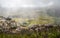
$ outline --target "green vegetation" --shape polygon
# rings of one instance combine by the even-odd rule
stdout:
[[[50,16],[41,16],[39,18],[36,19],[33,19],[33,20],[28,20],[29,21],[23,22],[23,24],[20,24],[22,27],[29,26],[30,25],[34,27],[36,25],[38,26],[39,30],[36,28],[37,30],[34,29],[34,30],[28,30],[29,28],[28,29],[20,29],[21,31],[19,31],[19,33],[12,33],[12,32],[11,33],[6,33],[4,31],[2,33],[0,33],[0,38],[60,38],[60,26],[58,24],[55,27],[54,25],[51,25],[54,26],[54,27],[51,28],[51,27],[49,27],[49,24],[55,24],[55,23],[60,23],[59,20],[60,20],[60,18],[59,19],[58,18],[54,18]],[[15,27],[17,25],[13,26],[14,24],[12,24],[12,26],[10,30],[14,29],[13,30],[16,30],[17,27]],[[42,25],[48,24],[48,26],[46,27],[45,26],[42,26]],[[42,27],[40,27],[38,25],[41,24]],[[42,28],[40,29],[40,28]],[[34,25],[34,26],[33,26]],[[48,28],[47,27],[48,27]],[[4,30],[4,29],[3,30]]]
[[[21,31],[25,33],[13,34],[0,33],[0,38],[60,38],[60,26],[56,26],[52,28],[47,28],[43,29],[40,31],[29,31],[31,32],[25,31]]]
[[[39,18],[28,21],[26,21],[30,23],[28,25],[40,24],[54,24],[55,21],[53,17],[48,16],[46,17],[39,17]]]

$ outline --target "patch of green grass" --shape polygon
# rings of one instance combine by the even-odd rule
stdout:
[[[12,34],[0,33],[0,38],[60,38],[60,32],[58,28],[54,27],[52,28],[48,28],[48,30],[42,30],[39,32],[35,32],[33,31],[32,33],[28,32],[23,34],[22,33],[18,34]]]

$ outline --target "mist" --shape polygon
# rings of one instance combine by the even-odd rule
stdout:
[[[0,0],[0,16],[9,17],[15,17],[28,18],[35,18],[39,16],[40,14],[40,12],[43,8],[43,11],[47,9],[52,9],[55,10],[53,9],[59,10],[55,8],[59,7],[60,9],[59,5],[60,7],[59,2],[60,0]],[[45,13],[44,12],[44,14],[45,14]]]

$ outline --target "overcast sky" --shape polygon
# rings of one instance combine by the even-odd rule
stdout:
[[[23,8],[30,7],[44,7],[52,5],[54,2],[50,0],[0,0],[0,5],[5,8],[16,8],[25,7]]]
[[[60,0],[0,0],[0,15],[3,15],[7,16],[11,14],[17,14],[17,12],[18,11],[14,11],[20,8],[37,8],[37,7],[41,8],[45,7],[49,7],[53,5],[60,5],[58,4]],[[33,13],[31,13],[32,11],[28,13],[25,13],[29,11],[22,10],[25,12],[19,12],[18,14],[28,16],[30,13],[31,18],[32,16],[36,16],[36,13],[31,14]],[[13,13],[12,11],[13,9]],[[6,9],[7,9],[7,10],[6,11]]]

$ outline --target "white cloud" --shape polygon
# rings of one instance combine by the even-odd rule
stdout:
[[[36,13],[41,11],[37,11],[34,9],[32,8],[42,7],[42,8],[45,7],[50,6],[54,3],[50,1],[47,1],[49,3],[45,3],[47,2],[45,1],[37,0],[0,0],[0,5],[1,3],[2,8],[7,8],[7,10],[5,11],[2,12],[4,13],[0,13],[4,16],[7,16],[16,15],[20,16],[18,15],[25,17],[36,17],[40,14]],[[26,8],[30,8],[32,9],[25,9]],[[24,9],[20,9],[20,8],[24,8]],[[19,10],[18,11],[18,9],[19,9]]]
[[[0,5],[1,3],[2,7],[9,8],[13,8],[26,7],[40,7],[38,6],[43,7],[48,6],[49,3],[51,6],[52,3],[51,2],[47,3],[43,2],[44,1],[34,0],[0,0]]]

